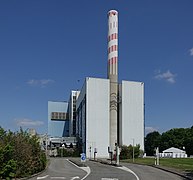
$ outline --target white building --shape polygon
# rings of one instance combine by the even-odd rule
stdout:
[[[170,148],[165,150],[161,153],[159,153],[159,156],[163,158],[187,158],[187,155],[185,151],[177,148],[172,147]]]
[[[56,104],[49,102],[48,111],[49,113],[48,130],[56,136],[59,132],[56,130],[64,130],[60,127],[64,125],[61,120],[65,121],[65,127],[68,121],[69,123],[69,135],[77,138],[77,140],[82,148],[82,152],[86,153],[86,157],[94,157],[94,152],[97,152],[97,157],[103,158],[104,157],[109,157],[108,148],[112,149],[113,155],[116,145],[122,146],[123,145],[140,145],[140,149],[144,150],[144,82],[122,81],[119,85],[118,78],[118,12],[115,10],[109,10],[108,15],[108,79],[94,78],[87,77],[80,92],[72,91],[69,101],[64,108],[62,104]],[[63,118],[51,118],[51,115],[58,115],[62,114],[68,116],[69,120]],[[60,135],[65,136],[60,131]]]
[[[79,136],[82,143],[82,150],[86,153],[87,157],[93,158],[95,150],[97,149],[97,157],[103,158],[109,156],[108,152],[108,148],[110,145],[110,132],[109,111],[110,103],[109,99],[110,87],[110,83],[109,79],[91,78],[86,78],[85,82],[79,96],[77,100],[77,135]],[[133,145],[140,144],[140,149],[144,150],[144,84],[140,82],[122,81],[122,84],[119,85],[119,99],[118,112],[119,116],[118,120],[119,124],[118,135],[118,145]]]

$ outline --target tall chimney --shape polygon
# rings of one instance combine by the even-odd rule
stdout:
[[[117,105],[118,83],[118,12],[115,10],[110,10],[108,13],[108,77],[110,80],[110,110],[109,108],[110,114],[110,146],[114,152],[115,148],[115,144],[119,142],[117,142],[118,138],[118,128],[117,123],[118,125],[117,114],[118,109]]]

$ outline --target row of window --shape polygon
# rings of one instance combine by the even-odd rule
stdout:
[[[115,40],[113,39],[118,39],[118,35],[119,34],[115,33],[108,36],[108,41]]]
[[[52,112],[51,115],[51,119],[54,120],[64,120],[68,119],[68,114],[63,112]]]
[[[114,45],[108,48],[108,53],[110,53],[114,51],[118,51],[118,45]]]

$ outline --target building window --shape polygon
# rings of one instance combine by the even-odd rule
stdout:
[[[51,120],[68,120],[68,113],[60,112],[52,112],[51,115]]]

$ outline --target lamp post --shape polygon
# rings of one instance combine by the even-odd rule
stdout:
[[[133,163],[134,161],[134,138],[132,139],[133,141]]]

